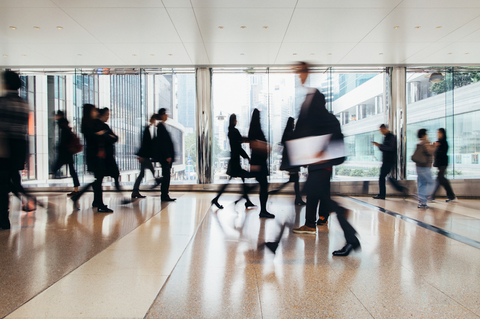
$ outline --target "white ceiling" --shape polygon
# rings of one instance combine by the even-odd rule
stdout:
[[[287,65],[299,60],[325,65],[457,65],[480,64],[480,0],[94,0],[0,0],[0,67],[69,67],[159,66],[244,65]]]

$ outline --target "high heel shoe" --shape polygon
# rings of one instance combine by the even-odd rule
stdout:
[[[356,251],[360,249],[361,247],[359,242],[358,242],[354,244],[348,243],[341,249],[333,252],[333,256],[348,256],[351,251],[354,250]]]
[[[218,199],[216,198],[215,198],[211,201],[211,205],[215,205],[218,209],[223,209],[224,207],[218,203]]]
[[[246,209],[252,208],[257,206],[250,201],[247,201],[245,204]]]

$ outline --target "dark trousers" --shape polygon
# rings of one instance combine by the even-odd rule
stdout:
[[[99,170],[94,172],[94,174],[95,180],[87,185],[80,189],[76,197],[78,200],[91,186],[92,188],[94,193],[94,197],[93,204],[95,204],[100,207],[105,206],[103,202],[103,191],[102,186],[103,178],[105,177],[105,173],[103,170]]]
[[[299,175],[298,171],[294,171],[289,173],[289,180],[281,185],[276,191],[278,191],[277,192],[281,190],[285,187],[290,183],[294,183],[295,199],[297,201],[303,200],[302,199],[300,191],[299,176]]]
[[[75,187],[79,187],[80,185],[77,173],[76,172],[74,165],[73,160],[68,162],[63,161],[58,158],[55,163],[54,167],[53,168],[53,174],[56,174],[59,169],[64,165],[66,164],[68,165],[70,174],[73,180],[74,186]]]
[[[161,186],[161,198],[165,199],[169,198],[169,189],[171,176],[170,175],[172,164],[165,161],[161,161],[162,172],[162,176],[163,178]]]
[[[268,183],[267,176],[260,176],[256,177],[256,179],[259,184],[260,188],[259,195],[260,200],[261,212],[267,212],[268,189]]]
[[[149,158],[142,158],[142,162],[140,164],[141,166],[140,173],[137,178],[134,185],[133,189],[133,193],[138,193],[139,191],[140,186],[141,182],[143,179],[145,174],[145,170],[148,169],[152,172],[153,176],[155,172],[152,163]]]
[[[312,228],[316,228],[316,217],[319,200],[324,206],[326,211],[331,212],[335,211],[337,213],[337,217],[344,234],[347,243],[353,244],[357,244],[358,240],[355,235],[356,231],[346,219],[346,209],[331,199],[329,189],[330,191],[330,180],[332,172],[324,169],[310,171],[310,169],[306,184],[307,199],[306,212],[306,220],[305,225]]]
[[[8,167],[8,159],[0,159],[0,228],[4,228],[6,229],[10,228],[9,213],[9,201],[10,183]]]
[[[243,185],[243,193],[242,197],[248,201],[246,202],[250,202],[250,200],[248,194],[249,189],[247,185],[245,183],[245,178],[243,177],[239,177],[242,179]],[[230,177],[227,183],[223,184],[216,197],[215,196],[215,200],[218,200],[225,191],[230,182],[234,177]]]
[[[379,194],[377,194],[381,197],[386,197],[386,178],[387,176],[391,171],[395,164],[396,163],[385,163],[385,161],[382,165],[380,172],[379,183]],[[399,184],[397,180],[391,177],[388,177],[389,181],[396,190],[400,192],[405,192],[408,190],[407,189]]]
[[[443,186],[446,192],[449,199],[453,199],[456,197],[450,184],[448,180],[446,179],[445,174],[447,167],[448,166],[440,166],[439,168],[438,166],[438,171],[437,184],[435,189],[433,193],[432,192],[432,196],[434,199],[436,193],[441,185],[442,186]]]

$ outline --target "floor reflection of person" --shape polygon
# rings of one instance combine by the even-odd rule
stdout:
[[[267,141],[261,127],[260,116],[260,112],[258,109],[254,109],[252,116],[248,134],[248,138],[252,152],[250,163],[250,173],[253,178],[254,176],[260,186],[260,202],[261,210],[259,214],[260,218],[275,218],[275,216],[267,211],[268,191],[268,182],[267,178],[269,174],[269,170],[267,164],[268,155],[269,153]]]
[[[450,202],[455,200],[456,196],[449,182],[445,176],[448,165],[448,155],[447,155],[449,147],[447,141],[446,133],[444,128],[440,128],[437,132],[438,141],[434,144],[436,148],[433,166],[438,168],[438,175],[436,183],[436,187],[432,193],[431,198],[433,200],[435,199],[435,195],[438,190],[440,186],[443,186],[447,194],[447,198],[446,202]]]
[[[220,209],[223,209],[224,207],[218,203],[218,200],[223,193],[227,187],[229,182],[234,178],[241,178],[243,183],[243,195],[242,197],[246,199],[245,207],[248,208],[255,206],[250,200],[248,196],[248,188],[245,183],[245,179],[250,174],[241,167],[240,156],[250,161],[250,158],[243,148],[241,144],[249,141],[246,138],[242,137],[239,131],[236,127],[237,123],[237,119],[236,114],[231,114],[229,120],[228,135],[231,152],[231,156],[227,168],[227,173],[230,177],[227,183],[223,185],[215,198],[210,203]]]
[[[300,167],[294,167],[290,165],[288,150],[286,146],[286,142],[291,139],[295,126],[294,122],[294,118],[289,117],[282,137],[281,142],[283,145],[282,162],[279,170],[288,171],[289,175],[289,180],[285,183],[284,183],[277,189],[269,192],[269,194],[273,194],[277,193],[286,186],[290,183],[294,183],[295,199],[295,205],[301,206],[306,204],[303,200],[300,191],[299,175]]]
[[[316,220],[317,208],[320,200],[325,206],[325,211],[335,211],[346,240],[346,245],[341,249],[333,252],[333,256],[347,256],[351,251],[360,247],[360,243],[356,236],[356,231],[346,219],[347,210],[332,200],[328,191],[332,174],[332,166],[341,163],[342,159],[336,159],[308,165],[308,177],[303,191],[307,194],[306,217],[305,223],[303,226],[293,229],[293,233],[304,234],[316,234]],[[340,124],[337,118],[326,109],[326,105],[325,96],[316,89],[310,89],[302,106],[296,128],[293,137],[298,138],[331,134],[331,141],[343,140],[343,136]],[[299,64],[298,71],[302,86],[306,82],[309,72],[308,64],[304,63]]]

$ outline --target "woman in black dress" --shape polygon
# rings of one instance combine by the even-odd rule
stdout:
[[[243,183],[243,196],[241,196],[246,199],[245,207],[248,208],[255,206],[250,200],[248,196],[248,188],[245,183],[245,178],[249,176],[249,173],[242,168],[240,162],[240,156],[251,161],[248,155],[242,147],[241,144],[247,142],[245,138],[241,136],[240,132],[236,128],[237,123],[237,119],[235,114],[231,114],[229,120],[228,135],[231,151],[231,157],[227,169],[227,173],[230,177],[227,183],[223,185],[216,197],[211,201],[212,205],[216,205],[219,209],[223,209],[224,207],[218,203],[218,200],[225,190],[232,178],[237,177],[242,179]]]
[[[248,137],[252,151],[250,166],[250,173],[258,182],[260,186],[260,198],[261,210],[259,216],[262,218],[275,218],[275,215],[271,214],[267,211],[268,189],[268,184],[267,177],[269,174],[269,170],[267,164],[268,155],[269,151],[269,147],[267,143],[266,138],[261,128],[260,117],[260,112],[258,109],[254,109],[252,116]]]
[[[435,189],[431,196],[432,200],[435,200],[435,195],[440,186],[443,186],[447,194],[447,198],[446,202],[454,201],[456,197],[451,186],[449,182],[445,177],[445,173],[448,166],[448,155],[447,155],[449,147],[446,138],[446,133],[444,128],[440,128],[437,133],[438,137],[438,141],[434,145],[436,146],[435,155],[433,166],[438,168],[437,184]]]
[[[87,170],[93,173],[95,178],[95,181],[87,185],[74,196],[70,198],[74,203],[74,209],[79,209],[78,202],[79,199],[87,189],[91,186],[94,192],[94,199],[91,207],[97,207],[97,212],[106,213],[110,213],[114,212],[103,203],[103,195],[102,184],[105,173],[105,165],[104,161],[105,157],[105,151],[104,147],[107,131],[103,129],[103,123],[98,118],[98,110],[93,104],[85,104],[83,108],[83,116],[81,126],[81,131],[84,136],[86,142],[85,151],[87,167]]]
[[[277,193],[282,189],[288,184],[292,182],[294,183],[295,197],[295,204],[300,206],[306,204],[303,200],[301,196],[299,182],[299,175],[300,167],[293,167],[290,165],[288,151],[286,145],[286,141],[291,140],[295,125],[294,124],[294,118],[289,117],[281,140],[281,143],[284,147],[282,155],[282,163],[279,170],[289,171],[289,180],[285,183],[281,185],[278,189],[269,192],[269,194],[273,194]]]

